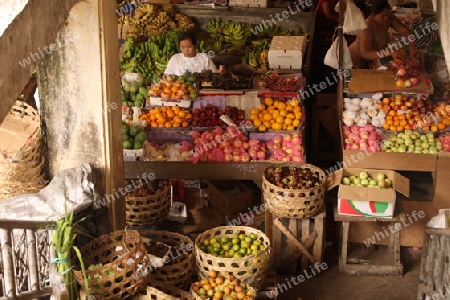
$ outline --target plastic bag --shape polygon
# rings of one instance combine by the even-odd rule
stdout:
[[[327,52],[325,57],[324,60],[324,64],[329,66],[335,69],[339,69],[339,38],[336,38]],[[351,69],[353,65],[352,62],[349,50],[347,44],[344,39],[343,48],[343,62],[342,69]]]
[[[361,10],[354,4],[353,0],[347,0],[345,13],[344,17],[343,28],[343,34],[356,35],[360,31],[366,28],[367,26],[365,22],[364,16]],[[338,11],[338,4],[335,9]]]

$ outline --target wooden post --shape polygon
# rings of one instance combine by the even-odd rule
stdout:
[[[3,267],[4,271],[4,285],[5,291],[4,289],[5,296],[15,300],[16,296],[16,290],[14,268],[14,264],[12,252],[13,246],[11,238],[11,229],[0,229],[0,242],[2,254]]]
[[[26,229],[27,251],[28,255],[29,281],[29,286],[28,291],[40,291],[39,272],[36,242],[35,231],[31,229]]]

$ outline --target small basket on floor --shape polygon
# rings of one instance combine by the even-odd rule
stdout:
[[[170,185],[166,185],[156,191],[155,194],[142,197],[125,196],[126,212],[126,225],[139,228],[146,228],[163,220],[167,219],[169,214],[171,205],[170,194],[171,189]]]
[[[28,104],[17,100],[10,112],[0,125],[0,140],[2,140],[0,148],[0,201],[20,194],[35,193],[45,186],[45,178],[44,167],[45,163],[44,148],[40,127],[40,118],[37,111]]]
[[[268,181],[266,177],[267,168],[263,174],[262,183],[262,191],[266,205],[270,212],[280,217],[287,218],[309,218],[319,213],[323,207],[326,188],[326,176],[323,170],[311,164],[306,164],[287,163],[275,167],[309,168],[312,173],[318,173],[319,179],[319,184],[309,189],[284,189]]]
[[[84,264],[86,268],[86,275],[88,279],[88,286],[90,293],[95,299],[114,300],[125,299],[134,295],[140,290],[145,289],[150,276],[150,265],[145,246],[138,231],[132,230],[121,230],[100,236],[81,248],[81,253]],[[73,271],[76,279],[83,289],[85,289],[85,283],[79,262]]]
[[[176,233],[168,231],[147,230],[145,231],[140,231],[140,233],[146,243],[146,238],[165,244],[171,247],[169,258],[169,262],[163,266],[155,269],[149,281],[149,285],[164,290],[164,285],[169,285],[177,288],[186,290],[189,289],[191,282],[191,277],[193,273],[195,261],[194,250],[194,246],[192,240],[186,236]]]
[[[269,238],[262,232],[254,228],[245,226],[220,226],[207,231],[197,236],[195,243],[195,252],[198,275],[201,279],[207,277],[210,271],[216,271],[225,274],[231,274],[238,279],[256,289],[261,288],[269,265],[271,248]],[[265,249],[260,251],[256,254],[252,254],[241,258],[226,258],[218,257],[203,251],[200,247],[205,239],[210,239],[214,237],[225,237],[232,238],[233,234],[244,234],[246,235],[255,234]]]

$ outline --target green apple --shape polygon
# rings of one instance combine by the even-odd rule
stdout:
[[[377,185],[377,181],[373,179],[372,179],[370,180],[369,181],[369,186],[372,186]]]
[[[430,138],[434,139],[434,134],[432,133],[427,133],[426,136],[427,138],[432,139]]]
[[[361,180],[367,180],[369,178],[369,174],[366,172],[360,172],[359,177]]]
[[[361,179],[361,185],[364,186],[368,186],[369,184],[369,180],[365,179]]]
[[[397,147],[391,147],[391,151],[394,152],[398,152],[398,151]]]
[[[405,144],[405,139],[401,138],[397,138],[397,144],[400,145]]]
[[[404,146],[399,146],[398,148],[398,152],[403,153],[407,152],[406,151],[406,147]]]
[[[422,142],[421,147],[423,149],[428,149],[430,145],[426,142]]]
[[[422,152],[424,154],[429,154],[430,153],[429,149],[423,149]]]
[[[406,138],[404,142],[405,145],[408,146],[413,145],[413,140],[409,138]]]
[[[345,176],[342,180],[342,183],[345,185],[350,185],[351,183],[350,178],[346,177]]]

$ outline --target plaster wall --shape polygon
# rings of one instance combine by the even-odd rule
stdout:
[[[2,101],[0,101],[0,124],[28,81],[32,73],[36,68],[42,56],[40,52],[45,46],[49,46],[55,40],[56,34],[61,26],[65,23],[71,7],[81,0],[48,0],[44,1],[38,0],[29,0],[20,12],[17,12],[19,3],[2,6],[4,19],[9,25],[0,37],[0,85],[2,92]],[[18,63],[29,57],[29,64],[25,64],[23,67]],[[32,58],[29,54],[35,54]]]
[[[101,62],[99,58],[100,48],[98,20],[98,3],[94,0],[89,0],[77,4],[72,8],[66,24],[58,33],[57,40],[61,40],[61,47],[44,58],[39,66],[38,75],[39,96],[41,100],[41,110],[45,128],[49,162],[49,172],[51,176],[64,169],[78,166],[80,162],[88,162],[97,167],[103,165],[104,160],[103,149],[104,143],[102,138],[105,134],[102,124],[102,115]]]

